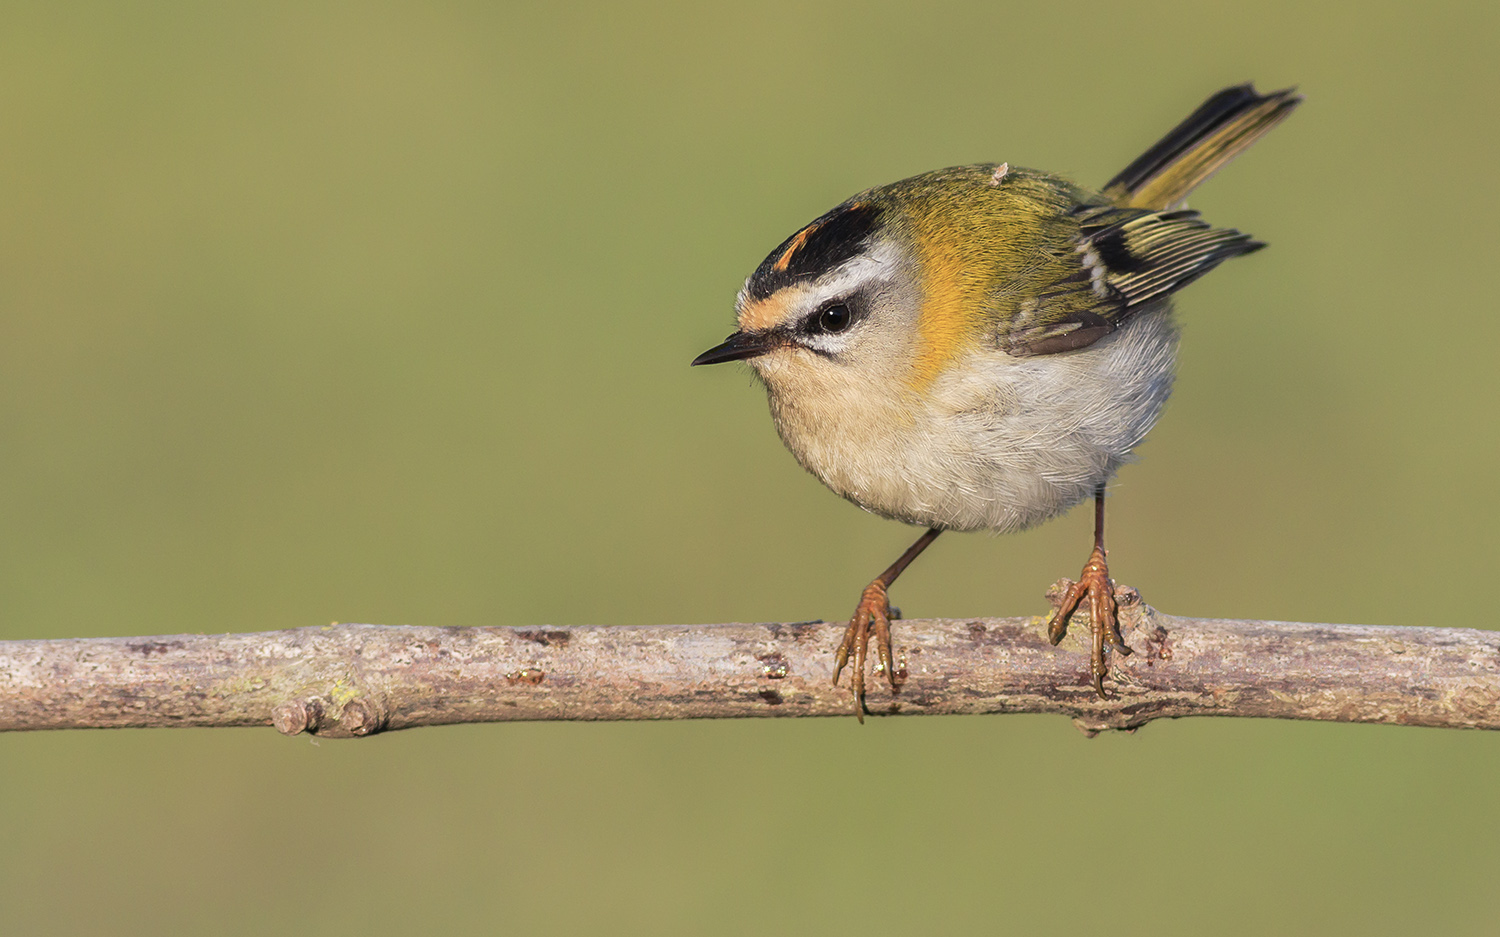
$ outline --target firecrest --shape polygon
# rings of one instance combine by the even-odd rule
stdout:
[[[1212,227],[1181,205],[1189,192],[1289,115],[1302,99],[1290,89],[1261,95],[1248,83],[1218,92],[1097,192],[1041,171],[993,163],[942,169],[862,192],[801,228],[768,255],[737,295],[737,332],[696,358],[693,365],[745,360],[764,383],[777,431],[798,462],[837,494],[878,515],[928,528],[919,540],[865,589],[834,658],[834,683],[850,660],[856,713],[864,716],[865,660],[873,631],[881,672],[895,685],[887,589],[913,559],[944,530],[1013,532],[1040,524],[1092,496],[1096,505],[1094,551],[1049,624],[1049,639],[1058,644],[1076,607],[1087,598],[1092,639],[1090,682],[1103,697],[1107,647],[1125,655],[1103,541],[1105,485],[1158,419],[1172,387],[1178,336],[1170,296],[1223,261],[1265,246],[1236,230]]]

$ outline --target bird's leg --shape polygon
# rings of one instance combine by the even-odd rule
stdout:
[[[1105,655],[1106,644],[1124,656],[1132,653],[1120,634],[1113,581],[1110,579],[1103,542],[1104,509],[1105,490],[1102,485],[1096,491],[1095,533],[1094,548],[1078,580],[1070,586],[1049,623],[1048,638],[1055,647],[1066,636],[1069,619],[1084,597],[1088,597],[1092,641],[1090,667],[1093,686],[1101,698],[1105,698],[1103,680],[1108,671]]]
[[[866,587],[836,654],[833,684],[837,685],[840,674],[849,661],[851,651],[855,657],[851,678],[857,717],[863,723],[865,665],[872,626],[875,635],[879,660],[894,690],[896,686],[890,628],[891,611],[887,591],[889,587],[911,562],[942,532],[939,528],[928,530],[885,571]]]

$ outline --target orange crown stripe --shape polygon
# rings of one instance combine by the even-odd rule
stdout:
[[[808,237],[820,226],[817,222],[806,227],[795,236],[787,249],[771,268],[778,272],[785,272],[788,268],[792,256],[804,246]]]

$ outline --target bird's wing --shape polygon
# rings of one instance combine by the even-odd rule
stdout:
[[[1073,211],[1069,217],[1071,253],[1052,255],[1031,268],[1030,274],[1001,290],[1015,310],[1000,335],[1000,345],[1012,355],[1038,355],[1058,353],[1086,347],[1121,326],[1145,304],[1173,293],[1229,258],[1257,250],[1265,245],[1234,229],[1214,229],[1191,210],[1160,211],[1088,204]]]

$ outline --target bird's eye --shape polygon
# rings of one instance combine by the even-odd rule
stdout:
[[[847,329],[853,320],[853,316],[848,306],[841,303],[828,306],[819,312],[816,321],[817,329],[822,332],[829,333],[838,333]]]

